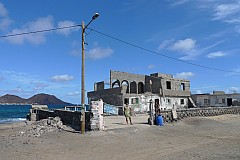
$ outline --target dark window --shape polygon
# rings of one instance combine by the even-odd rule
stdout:
[[[184,99],[180,99],[180,104],[183,105],[184,105]]]
[[[222,99],[222,103],[225,104],[225,99]]]
[[[137,93],[137,85],[135,81],[134,81],[130,83],[130,93]]]
[[[129,104],[129,99],[127,98],[124,99],[124,104]]]
[[[138,92],[139,94],[144,93],[144,86],[143,82],[139,82],[138,85]]]
[[[171,89],[171,82],[170,81],[166,81],[167,89]]]
[[[167,104],[171,104],[171,99],[167,99]]]
[[[185,83],[181,83],[181,90],[185,90]]]
[[[204,103],[205,105],[209,105],[210,103],[210,99],[204,99]]]
[[[138,104],[139,99],[137,98],[133,98],[132,97],[131,104]]]

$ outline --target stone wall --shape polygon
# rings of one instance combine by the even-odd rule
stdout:
[[[42,119],[47,119],[49,117],[56,117],[54,113],[54,111],[45,110],[37,109],[36,112],[36,120],[38,121]]]
[[[216,94],[195,94],[191,95],[193,100],[194,100],[197,106],[200,107],[210,106],[215,107],[225,107],[233,105],[238,105],[238,102],[240,102],[240,94],[236,93],[237,94],[220,94],[223,93],[218,91],[217,94],[215,91],[214,93]]]
[[[59,110],[61,109],[52,111],[47,110],[43,110],[39,109],[41,110],[36,110],[36,120],[38,121],[44,119],[46,119],[50,117],[60,117],[60,118],[64,125],[67,125],[71,127],[76,130],[81,130],[81,112],[75,111]],[[85,129],[86,131],[90,130],[90,116],[91,116],[89,112],[85,112]]]
[[[173,119],[172,115],[172,111],[171,110],[165,111],[161,111],[161,114],[163,117],[164,122],[169,123],[169,122],[173,122],[179,120],[180,120],[187,117],[204,116],[214,116],[226,114],[240,114],[240,107],[210,107],[208,108],[199,108],[185,109],[177,110],[177,119]]]
[[[119,106],[123,105],[122,91],[122,87],[118,87],[118,88],[107,89],[98,91],[88,92],[87,94],[89,103],[91,101],[100,100],[98,99],[103,99],[104,102],[109,104],[113,104]]]
[[[123,81],[127,81],[129,85],[130,83],[130,81],[131,83],[133,79],[138,85],[139,82],[143,82],[143,84],[145,80],[145,76],[143,75],[136,74],[132,74],[125,72],[116,71],[110,70],[110,85],[111,85],[110,87],[112,88],[112,84],[115,80],[119,80],[119,81],[121,85]]]
[[[102,82],[98,82],[94,84],[94,91],[98,91],[106,89],[105,88],[105,86],[104,81],[100,81]]]

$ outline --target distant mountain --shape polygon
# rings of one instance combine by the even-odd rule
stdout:
[[[1,97],[0,98],[0,103],[26,103],[27,100],[22,98],[18,96],[6,94],[7,95],[5,95]]]
[[[53,95],[43,94],[38,94],[33,96],[28,99],[26,99],[13,95],[5,94],[7,95],[5,95],[1,97],[0,98],[0,103],[14,103],[18,104],[23,103],[32,104],[49,105],[55,104],[68,105],[73,105],[70,103],[68,103],[61,100],[57,98]]]
[[[28,99],[27,102],[33,104],[33,103],[42,104],[71,104],[66,102],[65,102],[57,98],[53,95],[43,94],[38,94],[36,95],[35,95]]]

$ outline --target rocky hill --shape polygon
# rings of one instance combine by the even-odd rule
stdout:
[[[27,100],[22,98],[18,96],[6,94],[7,95],[5,95],[1,97],[0,98],[0,103],[26,103]]]
[[[5,96],[0,97],[0,103],[8,103],[13,104],[11,103],[20,104],[20,103],[27,104],[33,104],[48,105],[57,104],[68,105],[72,105],[72,104],[65,102],[57,98],[53,95],[43,94],[38,94],[31,97],[27,99],[26,99],[13,95],[5,94],[7,95],[3,95]]]

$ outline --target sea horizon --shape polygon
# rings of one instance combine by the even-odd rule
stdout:
[[[31,109],[31,104],[0,104],[0,125],[2,124],[6,124],[19,122],[27,120],[26,118],[28,113],[29,113],[30,107]],[[67,105],[47,105],[49,109],[60,109],[66,106]]]

